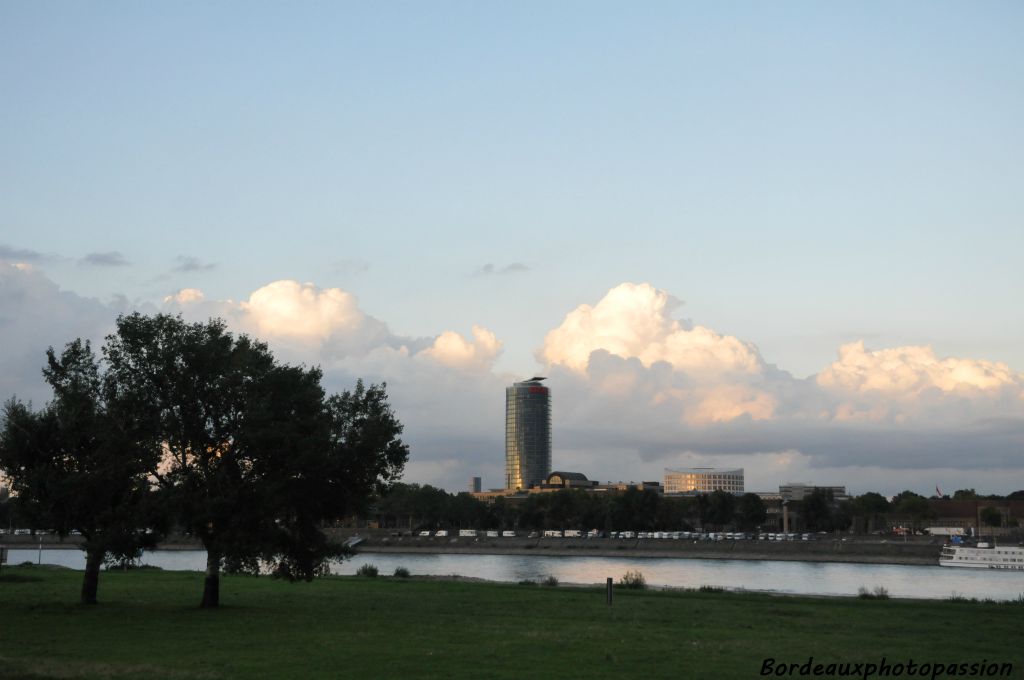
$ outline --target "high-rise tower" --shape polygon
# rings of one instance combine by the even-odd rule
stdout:
[[[506,489],[524,489],[532,485],[541,483],[551,471],[551,422],[549,389],[541,384],[543,377],[534,377],[529,380],[516,383],[506,388]]]

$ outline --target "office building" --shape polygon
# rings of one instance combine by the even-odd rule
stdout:
[[[505,477],[506,489],[514,490],[542,484],[551,472],[552,459],[551,450],[551,427],[550,390],[542,384],[543,377],[534,377],[529,380],[516,383],[506,388],[506,472]]]
[[[732,493],[744,493],[744,469],[694,468],[675,470],[666,468],[664,479],[664,492],[669,494],[674,493],[709,493],[716,490],[720,490]]]

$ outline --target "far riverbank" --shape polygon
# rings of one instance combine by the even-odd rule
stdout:
[[[329,529],[329,535],[340,542],[356,536],[364,539],[357,549],[383,553],[513,555],[587,556],[612,557],[626,556],[698,559],[761,560],[908,565],[937,565],[943,540],[935,537],[915,537],[908,540],[855,536],[816,536],[816,540],[800,541],[727,540],[711,542],[676,539],[592,539],[451,537],[443,538],[395,535],[387,530]],[[0,544],[12,549],[78,549],[81,542],[72,536],[61,540],[52,534],[40,537],[0,535]],[[176,536],[158,546],[163,551],[202,550],[201,544],[184,536]]]
[[[365,532],[334,530],[335,538],[344,539],[357,535],[364,539],[357,549],[381,553],[517,555],[587,556],[616,557],[628,556],[667,558],[795,561],[911,565],[937,565],[942,543],[934,538],[904,542],[881,539],[865,539],[823,537],[819,540],[770,542],[759,540],[696,541],[677,539],[593,539],[450,537],[444,538],[382,535],[381,531]]]

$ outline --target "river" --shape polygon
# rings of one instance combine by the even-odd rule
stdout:
[[[363,564],[374,564],[382,575],[390,575],[397,566],[405,567],[414,575],[456,575],[504,582],[539,581],[551,575],[563,583],[602,584],[608,576],[617,580],[627,571],[641,571],[649,585],[695,588],[705,586],[811,595],[855,595],[861,587],[871,590],[883,586],[893,598],[946,599],[955,594],[970,598],[1008,600],[1024,596],[1024,572],[977,569],[955,569],[932,566],[780,561],[688,559],[682,558],[451,554],[416,554],[360,552],[354,558],[332,566],[332,573],[351,576]],[[166,550],[144,552],[141,563],[169,570],[202,571],[205,567],[206,552],[195,550]],[[84,570],[84,552],[64,549],[32,550],[10,549],[8,564],[36,561]]]

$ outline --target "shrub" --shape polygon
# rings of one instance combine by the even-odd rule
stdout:
[[[642,573],[638,571],[627,571],[621,578],[618,585],[625,588],[642,590],[646,588],[646,581]]]
[[[699,592],[712,593],[721,593],[725,592],[725,588],[721,586],[706,585],[702,585],[698,588]]]
[[[405,567],[399,566],[394,571],[394,576],[400,578],[409,578],[410,574],[409,570]]]
[[[553,575],[549,575],[542,581],[542,585],[546,586],[550,586],[552,587],[557,586],[559,582],[557,578]]]
[[[860,587],[858,591],[858,597],[861,599],[888,600],[890,596],[888,590],[882,586],[878,586],[871,591],[864,587]]]
[[[378,568],[372,564],[368,563],[363,565],[357,570],[356,574],[363,577],[374,578],[378,576]]]
[[[526,579],[519,581],[519,585],[528,586],[535,586],[538,584],[534,581],[529,579]]]

